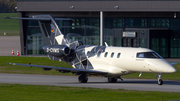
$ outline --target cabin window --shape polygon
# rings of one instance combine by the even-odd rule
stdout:
[[[97,57],[100,57],[101,53],[101,51],[99,51],[97,55]]]
[[[114,54],[114,53],[115,52],[111,53],[111,58],[113,58]]]
[[[88,51],[87,54],[88,58],[90,55],[90,51]]]
[[[107,57],[108,53],[107,51],[104,56],[105,57]]]
[[[117,58],[120,58],[120,54],[122,53],[118,53],[117,56]]]

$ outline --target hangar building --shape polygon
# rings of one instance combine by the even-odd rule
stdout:
[[[58,25],[65,37],[70,38],[74,40],[79,40],[85,44],[98,45],[104,45],[104,41],[110,46],[133,47],[144,47],[149,48],[155,51],[164,57],[169,58],[173,58],[180,57],[180,0],[17,0],[17,10],[19,14],[19,17],[30,17],[34,15],[50,14],[56,18],[71,18],[74,20],[64,21],[57,21]],[[45,53],[42,49],[44,45],[39,26],[37,21],[30,21],[20,20],[20,29],[21,49],[22,55],[40,55]]]

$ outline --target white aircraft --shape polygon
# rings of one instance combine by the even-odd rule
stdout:
[[[161,74],[169,73],[173,73],[176,72],[176,69],[159,55],[155,52],[152,50],[144,48],[140,48],[120,47],[114,47],[104,46],[83,45],[83,43],[78,41],[74,41],[66,38],[64,38],[64,36],[61,32],[55,20],[70,20],[68,19],[54,18],[50,15],[36,15],[31,18],[12,18],[6,17],[9,19],[35,20],[38,20],[45,43],[46,46],[43,47],[44,51],[48,54],[49,58],[49,59],[53,60],[64,61],[70,64],[73,68],[54,67],[28,64],[10,63],[8,64],[16,65],[31,66],[43,68],[44,70],[48,70],[55,69],[60,72],[66,73],[67,72],[71,72],[77,74],[75,75],[80,75],[78,79],[80,83],[86,83],[88,80],[88,76],[91,75],[100,75],[106,77],[107,77],[109,82],[115,82],[118,80],[116,79],[121,79],[121,76],[133,73],[139,72],[141,77],[143,72],[146,73],[155,73],[158,79],[158,84],[161,85],[163,84],[163,80],[161,78]]]

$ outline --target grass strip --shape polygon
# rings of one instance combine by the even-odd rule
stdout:
[[[0,33],[0,36],[20,36],[20,33],[6,33],[6,35],[3,34],[5,33]]]
[[[18,13],[0,13],[0,31],[19,31],[19,20],[3,19],[6,17],[18,17]]]
[[[32,67],[23,66],[11,65],[5,63],[17,63],[30,64],[28,63],[39,65],[51,66],[60,67],[64,67],[73,68],[70,65],[64,62],[62,62],[50,60],[49,59],[48,57],[27,57],[19,56],[21,57],[13,56],[0,56],[0,61],[1,59],[0,66],[0,73],[9,73],[26,74],[34,74],[51,75],[72,75],[72,73],[59,73],[58,71],[54,70],[48,71],[44,71],[42,68]]]
[[[29,85],[11,84],[10,84],[0,84],[0,101],[163,101],[176,100],[180,100],[180,93],[168,92],[163,92],[143,91],[134,91],[118,89],[118,90],[105,89],[93,88],[85,88],[71,87],[51,86]]]

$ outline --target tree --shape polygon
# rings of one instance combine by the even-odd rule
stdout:
[[[16,0],[0,0],[0,13],[13,13],[17,12],[15,9],[17,1],[16,3]]]

